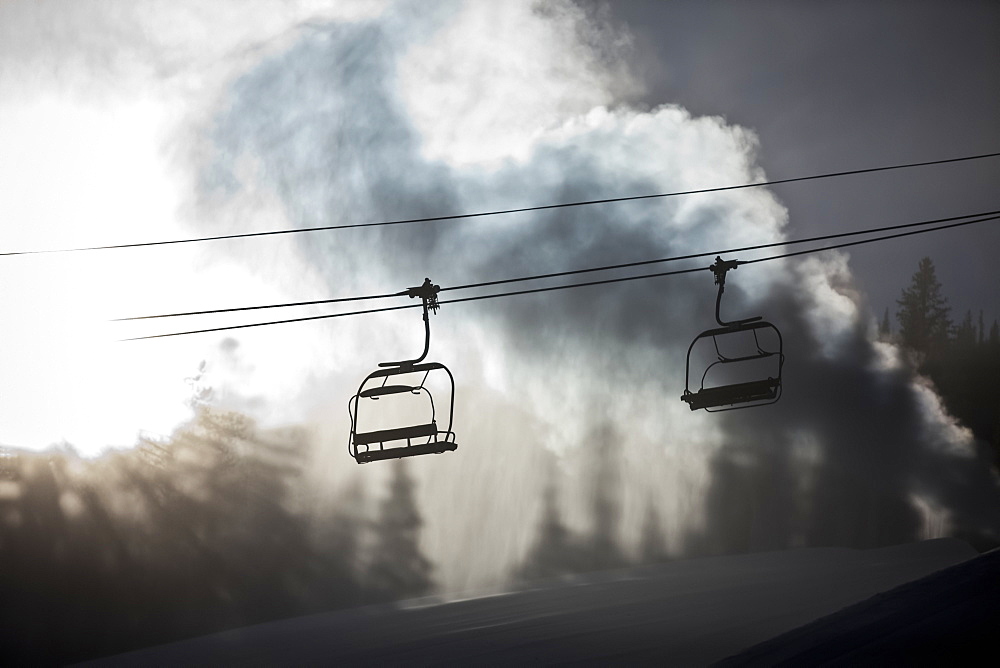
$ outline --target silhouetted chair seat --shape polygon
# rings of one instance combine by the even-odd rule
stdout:
[[[419,389],[415,387],[406,385],[388,385],[371,388],[360,392],[359,396],[363,398],[375,398],[386,395],[412,392]]]
[[[772,401],[776,399],[780,383],[778,379],[768,377],[768,379],[702,389],[695,393],[686,393],[680,398],[689,404],[692,410],[725,406],[761,401]]]
[[[354,439],[356,458],[359,463],[427,454],[439,454],[457,449],[457,444],[452,440],[455,436],[450,432],[439,432],[436,423],[427,424],[355,434]],[[411,438],[432,438],[429,442],[411,444]],[[405,445],[397,443],[392,447],[385,447],[385,442],[398,442],[405,441]],[[378,448],[369,448],[373,444],[378,444]]]

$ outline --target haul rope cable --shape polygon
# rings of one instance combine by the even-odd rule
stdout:
[[[935,224],[976,217],[1000,214],[1000,210],[990,211],[936,219],[826,235],[814,237],[755,245],[723,250],[588,268],[460,285],[441,288],[441,292],[467,289],[572,275],[600,271],[604,271],[718,255],[724,255],[783,246],[814,242]],[[216,309],[116,318],[109,321],[113,322],[213,314],[244,311],[380,299],[407,295],[405,291],[377,295],[346,297],[285,303]]]
[[[672,192],[599,199],[470,213],[374,222],[287,229],[193,238],[57,249],[46,249],[0,252],[0,256],[12,256],[104,250],[159,246],[211,241],[357,228],[409,224],[473,218],[620,202],[662,198],[728,191],[863,174],[984,159],[1000,156],[1000,152],[990,153],[954,158],[858,169],[750,183]]]
[[[447,300],[441,300],[439,304],[458,303],[518,295],[529,294],[645,279],[670,276],[705,271],[705,266],[678,270],[561,285],[506,292]],[[992,215],[987,217],[942,225],[928,229],[922,229],[817,248],[798,251],[744,261],[740,264],[748,264],[780,259],[827,251],[965,226],[1000,219],[1000,215]],[[119,341],[133,341],[248,328],[271,325],[399,310],[420,307],[418,303],[397,306],[304,317],[281,320],[154,335],[126,338]]]

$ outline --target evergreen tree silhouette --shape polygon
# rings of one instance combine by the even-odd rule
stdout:
[[[619,524],[621,513],[621,477],[618,442],[618,436],[610,425],[602,425],[592,435],[589,445],[593,454],[591,476],[593,529],[587,546],[590,568],[596,570],[621,567],[626,561],[619,542]]]
[[[360,585],[361,573],[362,547],[360,537],[366,525],[364,518],[365,504],[365,489],[360,479],[353,479],[337,497],[334,509],[323,512],[314,521],[314,533],[317,552],[316,575],[311,593],[317,607],[328,606],[331,600],[338,601],[344,605],[356,605],[363,602],[363,592]]]
[[[660,515],[654,503],[651,498],[647,503],[646,513],[643,525],[639,551],[639,563],[654,563],[664,561],[669,558]]]
[[[0,599],[10,605],[0,606],[0,657],[13,665],[60,665],[253,623],[357,603],[360,588],[349,555],[338,549],[356,544],[351,522],[331,527],[338,543],[322,553],[315,548],[307,516],[288,501],[301,477],[305,435],[294,430],[260,430],[246,417],[199,406],[195,418],[162,442],[143,441],[133,450],[107,453],[96,460],[83,460],[72,452],[25,453],[5,458],[0,499]]]
[[[900,307],[897,316],[900,326],[900,340],[906,346],[925,355],[932,355],[939,352],[946,343],[950,325],[949,310],[946,298],[942,295],[941,284],[937,279],[933,263],[929,257],[925,257],[919,263],[917,272],[913,275],[910,287],[903,290],[901,298],[896,302]]]
[[[967,310],[965,317],[955,330],[955,345],[959,347],[968,350],[974,349],[976,345],[976,331],[971,310]]]
[[[374,526],[375,537],[373,552],[367,573],[367,583],[371,596],[376,600],[387,601],[427,594],[435,586],[432,577],[433,566],[420,550],[419,543],[420,530],[423,523],[414,498],[414,481],[408,474],[404,460],[394,460],[388,496],[382,501],[378,519]]]
[[[542,510],[535,543],[525,557],[516,573],[517,578],[524,580],[535,580],[559,577],[571,574],[581,570],[579,555],[574,538],[564,524],[559,510],[558,491],[554,475],[550,469],[549,478],[543,491]]]
[[[879,324],[878,335],[879,340],[886,341],[890,340],[891,336],[891,328],[889,314],[889,308],[886,306],[883,317]]]

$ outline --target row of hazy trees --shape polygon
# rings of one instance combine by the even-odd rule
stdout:
[[[387,484],[370,519],[358,502],[366,497],[357,480],[324,505],[306,483],[310,441],[303,430],[259,430],[249,418],[196,401],[196,416],[165,441],[144,440],[133,450],[110,452],[97,459],[82,458],[66,447],[42,453],[0,450],[0,658],[2,665],[58,665],[270,620],[432,594],[435,590],[434,566],[420,548],[422,519],[406,461],[391,462]],[[581,533],[571,530],[561,516],[557,477],[550,474],[532,547],[509,575],[511,583],[551,578],[667,558],[660,519],[651,505],[639,555],[627,557],[618,536],[622,489],[615,440],[605,433],[593,442],[591,526]]]
[[[994,465],[1000,471],[1000,337],[1000,323],[995,318],[987,328],[981,310],[976,317],[970,309],[958,322],[952,319],[947,297],[930,258],[925,256],[919,263],[917,270],[897,301],[896,319],[898,327],[893,329],[887,307],[879,326],[880,337],[898,343],[909,352],[917,369],[931,379],[950,413],[971,429],[978,442],[991,446]]]
[[[387,484],[371,514],[358,509],[365,492],[356,482],[321,504],[305,481],[311,455],[306,433],[295,429],[261,431],[245,416],[217,410],[198,397],[195,417],[166,441],[143,440],[137,448],[86,460],[65,449],[46,453],[0,452],[0,662],[7,664],[60,664],[269,620],[430,594],[435,591],[434,566],[420,548],[421,516],[406,463],[392,462]],[[897,333],[883,321],[883,335],[901,342],[942,391],[949,408],[981,437],[996,443],[1000,346],[996,323],[988,332],[969,315],[955,327],[930,261],[925,259],[900,300]],[[589,445],[592,461],[587,529],[572,529],[562,516],[558,476],[553,473],[542,493],[540,512],[529,549],[510,574],[513,581],[532,581],[668,558],[662,519],[649,503],[638,550],[625,552],[620,537],[622,487],[616,438],[598,433]],[[754,542],[740,533],[753,523],[757,487],[771,489],[772,462],[760,460],[757,474],[722,458],[713,463],[713,478],[721,482],[705,501],[705,512],[722,527],[723,543],[695,533],[683,539],[685,555],[754,549]]]
[[[374,521],[365,520],[351,503],[338,503],[322,516],[306,510],[311,502],[303,488],[303,469],[308,454],[305,434],[296,430],[262,431],[243,415],[215,410],[202,404],[193,420],[164,442],[144,441],[134,450],[113,452],[91,461],[65,449],[40,454],[0,450],[0,664],[60,664],[278,618],[421,595],[433,589],[432,565],[419,549],[420,518],[414,498],[413,482],[402,465],[395,466]]]

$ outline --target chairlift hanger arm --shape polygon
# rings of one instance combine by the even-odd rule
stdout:
[[[424,282],[419,286],[407,288],[405,294],[411,298],[421,298],[425,333],[425,343],[422,354],[418,358],[393,362],[378,363],[380,367],[403,367],[417,364],[424,360],[429,352],[430,336],[429,311],[436,313],[439,307],[438,298],[440,286],[432,283],[429,278],[425,278]]]
[[[715,261],[709,268],[715,274],[715,283],[719,286],[718,289],[715,313],[716,319],[720,326],[725,327],[739,327],[743,325],[761,320],[763,316],[757,316],[749,318],[732,321],[723,321],[720,314],[721,300],[725,287],[725,280],[727,271],[737,269],[739,265],[746,263],[742,261],[736,260],[723,261],[718,255]]]

